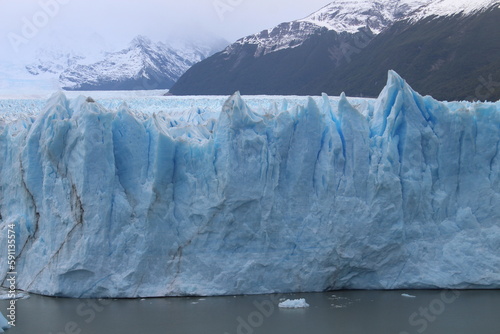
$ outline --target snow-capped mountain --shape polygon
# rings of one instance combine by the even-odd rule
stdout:
[[[232,47],[227,48],[224,52],[228,54],[238,50],[240,45],[257,45],[255,56],[259,56],[285,49],[298,47],[311,36],[323,28],[341,33],[345,32],[353,34],[364,28],[368,28],[376,35],[394,22],[430,2],[430,0],[417,0],[377,1],[363,0],[359,1],[345,0],[333,2],[308,16],[299,20],[283,23],[273,28],[264,30],[257,34],[251,35],[238,40]]]
[[[105,40],[94,34],[88,38],[81,38],[78,42],[63,40],[50,40],[18,58],[11,57],[6,61],[0,62],[0,87],[3,95],[15,96],[35,94],[44,95],[59,89],[77,90],[140,89],[140,90],[169,88],[190,66],[221,50],[228,45],[227,41],[208,34],[193,37],[183,38],[179,36],[165,36],[165,42],[155,42],[143,36],[137,36],[128,46],[110,44]]]
[[[340,94],[347,81],[352,89],[349,94],[360,96],[371,96],[380,90],[386,70],[396,69],[409,80],[422,75],[422,85],[416,84],[416,88],[427,94],[433,85],[425,85],[426,80],[434,81],[435,87],[444,86],[453,78],[452,73],[461,73],[472,79],[477,87],[477,78],[486,77],[494,73],[479,66],[485,62],[477,59],[481,53],[490,56],[497,54],[494,43],[486,42],[499,27],[493,21],[481,19],[472,24],[471,17],[498,15],[490,12],[499,8],[500,0],[380,0],[376,1],[362,0],[344,0],[331,3],[314,13],[296,21],[288,22],[240,39],[221,52],[194,66],[183,75],[169,92],[178,95],[205,94],[230,94],[238,90],[245,94],[286,94],[315,95],[324,92],[331,94]],[[454,41],[453,45],[445,46],[460,56],[464,50],[474,49],[475,54],[470,54],[466,60],[460,62],[451,54],[443,58],[440,46],[445,47],[442,41]],[[475,87],[465,89],[463,84],[461,91],[451,90],[437,97],[443,99],[459,99],[472,95]],[[484,27],[491,25],[490,34],[485,30],[480,37],[472,26],[481,25],[481,21],[485,22]],[[377,68],[377,79],[366,69],[358,73],[360,67],[368,64],[373,68]],[[419,68],[411,66],[413,57],[423,58]],[[372,48],[374,41],[384,41],[375,54]],[[410,28],[414,30],[412,40],[402,34]],[[371,86],[370,90],[355,89],[361,85]],[[414,43],[402,49],[396,48],[407,43]],[[428,24],[431,20],[436,26],[430,30]],[[456,32],[449,30],[452,25]],[[427,36],[423,40],[417,36]],[[377,58],[380,63],[372,63]],[[467,62],[473,66],[463,66]]]
[[[297,21],[311,23],[315,25],[339,32],[343,32],[356,33],[360,28],[369,27],[374,34],[378,34],[398,20],[409,19],[414,21],[432,16],[440,17],[458,14],[463,14],[468,15],[488,8],[498,2],[498,0],[387,0],[370,1],[364,0],[344,0],[331,3],[314,13],[305,18]]]
[[[376,35],[384,29],[395,21],[403,18],[415,10],[423,6],[428,4],[431,0],[408,0],[386,1],[373,1],[363,0],[359,1],[346,0],[342,1],[336,1],[329,4],[318,11],[297,22],[307,22],[339,32],[356,33],[360,28],[369,27]]]
[[[75,65],[86,57],[80,54],[76,54],[72,52],[64,51],[53,49],[40,49],[37,53],[35,61],[25,66],[26,70],[33,75],[40,75],[45,73],[58,75],[63,72],[67,68]]]
[[[36,76],[46,76],[52,78],[58,78],[61,73],[68,68],[80,64],[88,64],[93,63],[101,59],[105,54],[115,49],[109,44],[105,38],[96,33],[86,36],[75,36],[73,40],[66,36],[52,36],[45,39],[43,44],[41,44],[29,51],[24,59],[17,62],[17,64],[22,66],[30,74]]]
[[[187,44],[175,49],[161,42],[156,43],[143,36],[138,36],[133,40],[128,48],[120,51],[106,54],[103,60],[87,65],[77,65],[71,66],[63,71],[60,76],[60,81],[64,89],[75,90],[88,90],[159,89],[170,88],[181,75],[190,67],[213,53],[213,49],[205,44],[199,47],[192,44]]]
[[[335,67],[339,66],[344,53],[341,46],[365,44],[375,36],[396,21],[430,2],[430,0],[390,0],[382,1],[360,0],[346,0],[339,2],[333,2],[304,18],[290,22],[282,23],[275,27],[240,39],[215,56],[205,62],[205,68],[201,65],[195,67],[177,82],[171,90],[174,94],[230,94],[238,89],[245,93],[290,94],[298,92],[287,90],[285,82],[290,81],[302,82],[304,76],[314,72],[310,67],[304,68],[304,75],[299,73],[306,59],[313,59],[318,64],[322,64],[330,57],[336,58]],[[255,73],[268,73],[271,78],[284,78],[273,82],[261,78]],[[239,85],[239,83],[246,80],[246,74],[238,71],[241,70],[256,80]],[[201,77],[203,72],[213,71],[213,75]],[[295,68],[296,81],[290,73],[290,68]],[[220,66],[227,66],[225,71],[214,70]],[[266,60],[258,59],[270,55]],[[280,66],[286,62],[290,66]],[[288,58],[284,63],[282,57]],[[311,56],[314,52],[317,56]],[[195,74],[199,70],[200,75]]]
[[[435,16],[436,17],[450,16],[458,14],[463,15],[469,15],[483,11],[496,5],[500,5],[500,1],[496,0],[438,0],[429,2],[426,6],[423,6],[412,12],[410,16],[410,20],[415,21],[429,17]]]
[[[295,21],[282,23],[274,28],[264,30],[259,33],[239,39],[234,45],[254,44],[258,46],[256,56],[262,55],[288,48],[299,47],[310,36],[323,28],[341,33],[345,32],[353,34],[364,28],[369,28],[374,35],[378,34],[398,20],[410,18],[416,20],[431,16],[440,16],[451,15],[459,13],[468,14],[486,8],[499,1],[493,0],[441,0],[437,1],[429,0],[380,0],[376,1],[366,0],[344,0],[333,2],[304,18]],[[234,48],[229,47],[225,52],[230,53]]]

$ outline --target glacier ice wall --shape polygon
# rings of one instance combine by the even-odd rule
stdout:
[[[325,97],[319,105],[310,99],[308,104],[287,111],[286,103],[265,113],[252,112],[237,93],[228,99],[216,120],[206,120],[195,114],[185,123],[173,122],[158,114],[146,115],[129,110],[125,104],[114,112],[81,98],[69,101],[63,94],[56,94],[37,117],[23,117],[0,124],[0,249],[7,249],[7,224],[16,225],[18,288],[36,293],[72,297],[131,297],[144,296],[246,294],[351,288],[364,289],[425,288],[500,288],[500,103],[445,103],[417,94],[395,73],[390,71],[387,85],[377,100],[360,106],[352,105],[344,95],[335,106]],[[0,278],[6,277],[7,261],[0,261]]]

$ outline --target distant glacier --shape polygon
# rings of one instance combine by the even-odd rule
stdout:
[[[125,105],[109,108],[84,97],[69,100],[61,92],[53,96],[40,113],[26,111],[0,118],[0,250],[6,254],[8,227],[15,225],[16,241],[17,288],[45,295],[75,297],[127,297],[279,293],[336,289],[485,288],[500,288],[500,103],[441,102],[418,94],[394,72],[390,72],[387,85],[376,100],[317,98],[298,105],[284,101],[259,111],[249,107],[238,93],[230,97],[216,113],[200,110],[170,117],[166,112],[145,113]],[[2,285],[7,286],[7,260],[0,262]]]

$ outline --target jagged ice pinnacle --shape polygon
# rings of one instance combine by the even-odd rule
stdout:
[[[263,114],[252,111],[237,93],[228,99],[215,122],[174,125],[158,115],[140,115],[124,105],[114,112],[84,98],[69,101],[61,92],[52,97],[42,114],[2,123],[0,127],[0,249],[7,249],[7,224],[16,225],[18,288],[46,295],[78,297],[136,297],[143,296],[248,294],[352,288],[363,289],[432,288],[500,288],[500,103],[439,102],[414,92],[396,73],[390,71],[388,83],[378,99],[354,106],[343,94],[336,105],[325,96],[320,106],[311,98],[307,104],[287,111],[286,103]],[[0,261],[0,277],[6,278],[6,261]]]

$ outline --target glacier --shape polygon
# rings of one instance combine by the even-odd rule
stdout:
[[[0,333],[4,333],[4,330],[6,330],[10,328],[11,327],[8,322],[6,318],[5,318],[1,312],[0,313]]]
[[[111,109],[84,97],[69,99],[62,93],[55,94],[40,113],[22,113],[0,119],[0,249],[7,250],[7,227],[15,225],[17,288],[42,295],[73,297],[138,297],[200,295],[255,294],[344,289],[491,288],[500,288],[500,103],[441,102],[420,95],[392,70],[386,86],[377,99],[357,100],[343,96],[333,101],[325,95],[291,107],[286,101],[258,110],[249,107],[237,92],[228,99],[217,113],[195,110],[176,117],[161,112],[145,113],[123,104]],[[0,277],[6,287],[7,261],[0,261]]]

